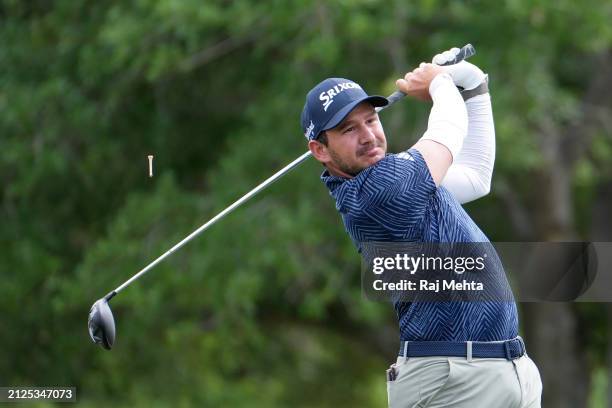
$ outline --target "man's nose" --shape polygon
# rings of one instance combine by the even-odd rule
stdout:
[[[368,128],[370,127],[365,127],[361,134],[360,140],[361,144],[366,144],[375,142],[376,138],[375,134],[372,129]]]

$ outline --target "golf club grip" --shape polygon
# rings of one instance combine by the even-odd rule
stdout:
[[[452,65],[471,57],[476,53],[475,49],[472,45],[468,43],[463,47],[460,50],[455,59],[444,64],[444,66]],[[379,108],[378,111],[384,110],[406,96],[406,94],[400,91],[396,91],[387,98],[389,102],[386,106]]]

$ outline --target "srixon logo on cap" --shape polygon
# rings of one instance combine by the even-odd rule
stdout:
[[[351,82],[343,82],[345,83],[340,83],[331,88],[326,91],[322,92],[319,96],[319,100],[323,103],[323,110],[326,111],[329,106],[333,101],[333,97],[348,89],[352,89],[356,88],[361,89],[361,88],[357,83]]]

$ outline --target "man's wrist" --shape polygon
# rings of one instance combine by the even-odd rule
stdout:
[[[464,90],[460,91],[462,98],[466,101],[476,96],[485,94],[489,93],[488,82],[488,75],[487,75],[481,84],[474,88],[469,90]]]

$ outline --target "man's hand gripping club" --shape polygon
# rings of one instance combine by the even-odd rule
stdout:
[[[428,121],[428,128],[423,137],[412,147],[420,152],[426,163],[432,178],[436,186],[440,185],[454,159],[458,155],[467,132],[467,111],[462,98],[450,75],[441,67],[434,64],[421,63],[418,68],[408,73],[402,78],[397,80],[396,84],[399,90],[410,96],[424,101],[433,100],[433,104]]]

